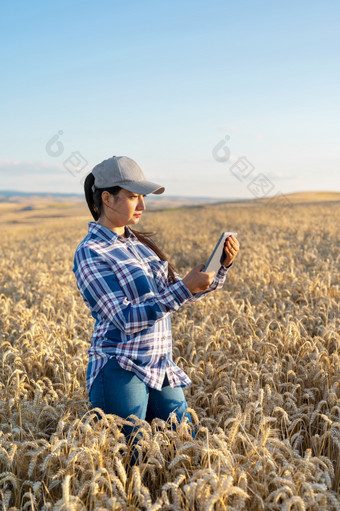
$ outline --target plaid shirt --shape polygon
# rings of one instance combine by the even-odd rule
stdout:
[[[89,393],[94,380],[109,358],[114,356],[122,368],[133,372],[148,386],[160,390],[166,373],[171,387],[191,385],[190,378],[172,361],[172,342],[170,313],[179,309],[181,305],[197,300],[206,293],[223,286],[228,269],[222,266],[208,290],[192,295],[177,273],[175,283],[168,282],[168,262],[160,260],[153,251],[138,240],[127,226],[125,232],[126,238],[95,222],[89,222],[88,234],[76,249],[73,268],[79,290],[96,321],[89,351],[89,364],[87,374],[87,388]]]

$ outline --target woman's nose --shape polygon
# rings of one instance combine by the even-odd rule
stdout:
[[[145,197],[141,196],[140,195],[137,208],[139,210],[143,210],[141,211],[145,210],[145,207],[144,198]]]

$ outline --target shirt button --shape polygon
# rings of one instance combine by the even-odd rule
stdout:
[[[162,356],[161,355],[160,360],[164,360],[165,358],[166,357]]]

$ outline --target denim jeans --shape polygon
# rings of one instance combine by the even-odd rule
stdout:
[[[89,398],[92,406],[102,409],[105,413],[117,415],[125,419],[132,414],[143,420],[151,422],[153,418],[159,418],[166,421],[171,412],[175,412],[179,422],[184,415],[192,423],[190,413],[186,412],[187,404],[181,387],[171,388],[166,375],[161,391],[149,387],[138,378],[133,372],[123,369],[114,357],[109,359],[94,381],[91,388]],[[133,427],[124,426],[123,431],[127,438],[133,433]]]

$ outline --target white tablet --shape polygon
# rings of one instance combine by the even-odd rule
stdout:
[[[207,263],[202,271],[205,272],[215,271],[217,273],[219,269],[225,258],[224,251],[224,245],[227,238],[231,235],[237,236],[237,233],[233,232],[223,232],[220,237]]]

